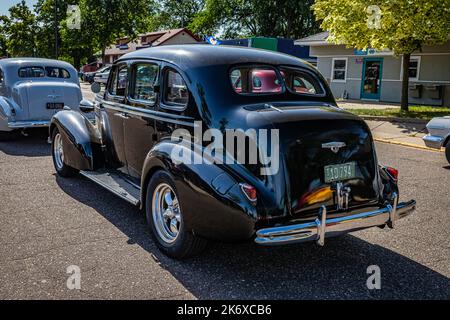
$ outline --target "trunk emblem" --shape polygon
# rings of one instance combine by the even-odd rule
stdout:
[[[325,149],[331,149],[332,152],[337,153],[338,153],[339,149],[345,147],[346,145],[346,143],[342,142],[332,142],[328,143],[322,144],[322,148]]]

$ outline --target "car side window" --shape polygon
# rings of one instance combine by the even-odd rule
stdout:
[[[133,66],[132,72],[133,76],[133,86],[130,93],[130,98],[136,100],[152,103],[154,104],[156,101],[155,87],[158,83],[159,66],[155,64],[147,63],[138,63]]]
[[[122,65],[117,68],[114,69],[111,81],[108,92],[112,95],[115,96],[124,97],[127,84],[128,76],[128,69],[126,65]]]
[[[0,86],[4,84],[4,74],[2,70],[0,68]]]
[[[174,106],[177,108],[182,108],[187,106],[189,97],[188,92],[187,85],[180,73],[179,73],[173,69],[167,69],[164,74],[164,103]]]

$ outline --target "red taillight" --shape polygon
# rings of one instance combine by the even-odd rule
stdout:
[[[255,187],[245,183],[241,183],[240,185],[241,189],[246,196],[250,201],[255,202],[257,201],[257,192],[255,188]]]
[[[399,179],[398,178],[398,170],[394,168],[390,167],[386,167],[386,170],[389,175],[395,180]]]

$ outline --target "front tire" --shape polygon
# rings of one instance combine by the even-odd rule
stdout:
[[[445,153],[447,161],[450,163],[450,139],[447,143],[446,147],[445,148]]]
[[[156,172],[152,177],[148,185],[146,196],[146,202],[145,206],[147,222],[152,232],[152,235],[159,249],[165,254],[173,258],[178,259],[189,258],[201,252],[206,246],[206,240],[195,235],[185,228],[187,217],[183,215],[182,209],[184,204],[181,200],[177,193],[173,179],[167,172],[161,170]]]
[[[75,177],[78,173],[80,171],[65,164],[64,159],[63,140],[58,128],[54,128],[52,135],[52,156],[55,169],[60,176],[68,178],[69,177]]]

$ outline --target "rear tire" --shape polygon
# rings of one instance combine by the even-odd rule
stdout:
[[[445,153],[447,161],[450,163],[450,139],[447,143],[446,147],[445,148]]]
[[[184,204],[181,200],[177,193],[173,179],[167,172],[161,170],[154,174],[149,182],[146,195],[145,211],[148,224],[152,232],[152,236],[160,250],[165,254],[173,258],[178,259],[188,258],[200,253],[206,247],[207,241],[193,234],[192,232],[185,229],[186,221],[187,217],[183,215],[182,210]]]
[[[67,178],[76,176],[80,171],[69,166],[64,163],[64,157],[63,142],[62,137],[58,129],[59,128],[55,128],[52,133],[52,156],[55,169],[58,174],[59,175]]]

